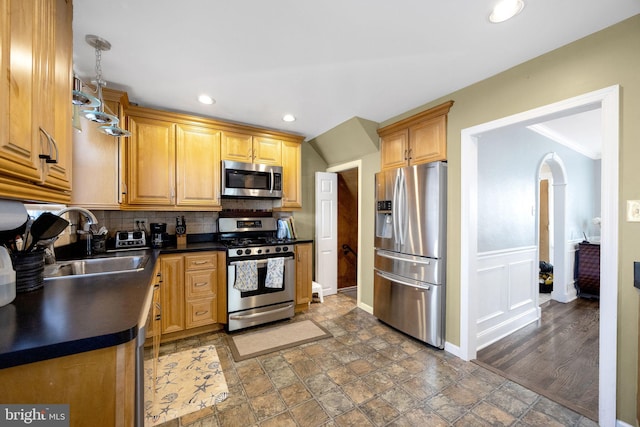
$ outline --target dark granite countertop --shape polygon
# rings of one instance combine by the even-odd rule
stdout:
[[[146,250],[125,253],[129,255],[143,253],[151,257],[142,271],[83,277],[75,276],[46,280],[42,289],[18,294],[13,302],[0,308],[0,369],[117,345],[127,342],[137,337],[139,324],[147,297],[151,291],[150,282],[159,251]]]
[[[0,308],[0,369],[108,347],[125,343],[137,337],[140,319],[145,319],[144,307],[152,289],[150,285],[153,269],[159,255],[166,254],[205,251],[225,251],[225,246],[207,237],[190,239],[184,249],[173,246],[157,249],[144,249],[110,253],[100,256],[110,256],[147,254],[150,258],[143,271],[85,277],[73,276],[45,281],[43,288],[31,292],[19,293],[13,302]],[[312,243],[313,239],[298,239],[290,243]]]

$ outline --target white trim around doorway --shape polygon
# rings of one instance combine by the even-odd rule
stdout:
[[[362,248],[362,226],[361,222],[362,204],[362,161],[360,160],[353,161],[337,165],[327,168],[326,172],[335,172],[335,173],[357,168],[358,172],[357,178],[358,182],[358,197],[357,201],[358,211],[358,216],[357,220],[358,224],[358,248]],[[359,255],[357,257],[357,278],[356,282],[357,286],[357,297],[356,302],[357,306],[372,314],[372,308],[361,303],[361,295],[362,285],[361,281],[362,275],[362,260],[360,254],[361,250],[358,250]]]
[[[476,327],[477,317],[474,305],[476,288],[477,256],[477,140],[481,133],[516,124],[529,125],[574,111],[580,111],[600,106],[602,116],[601,227],[601,280],[599,346],[599,425],[616,425],[616,375],[617,353],[618,286],[617,279],[618,255],[619,157],[619,85],[609,87],[462,130],[461,137],[461,282],[460,311],[461,315],[459,356],[466,360],[476,359]]]

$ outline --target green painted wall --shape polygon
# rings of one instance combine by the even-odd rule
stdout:
[[[617,419],[636,426],[636,396],[638,341],[638,293],[633,287],[632,265],[634,260],[640,260],[640,223],[626,223],[626,200],[640,199],[640,74],[640,14],[623,22],[515,67],[502,73],[381,123],[385,126],[451,99],[456,101],[449,114],[448,131],[449,193],[448,201],[447,332],[447,342],[460,345],[460,269],[461,131],[466,128],[614,85],[621,85],[619,198],[620,204],[618,288],[619,286],[618,325]],[[365,260],[370,264],[366,268],[372,268],[372,260]]]
[[[448,129],[448,241],[446,338],[449,343],[460,345],[460,267],[461,133],[463,129],[614,85],[620,85],[621,93],[619,197],[620,201],[619,256],[619,298],[618,327],[617,418],[631,425],[636,425],[636,393],[638,346],[638,318],[639,304],[638,293],[633,287],[632,265],[634,260],[640,260],[640,223],[630,223],[625,220],[626,200],[640,199],[640,51],[640,15],[522,64],[504,72],[383,122],[382,127],[451,99],[456,101],[449,114]],[[373,306],[373,241],[374,227],[373,176],[379,169],[379,154],[368,154],[363,157],[362,210],[362,302],[368,306]],[[348,140],[359,137],[356,133],[350,135],[339,132],[340,138],[321,142],[337,150]],[[303,169],[304,194],[313,193],[313,184]],[[305,206],[304,215],[313,215],[314,207]],[[314,166],[320,168],[321,162],[315,161]]]

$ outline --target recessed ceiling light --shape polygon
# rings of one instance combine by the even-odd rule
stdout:
[[[494,23],[498,23],[503,22],[513,17],[522,11],[524,7],[524,2],[521,0],[502,0],[497,3],[489,17],[490,22]]]
[[[203,103],[204,104],[210,105],[215,103],[215,100],[209,96],[203,94],[198,97],[199,102]]]
[[[285,114],[282,119],[283,121],[288,122],[292,122],[296,120],[295,116],[294,116],[291,114]]]

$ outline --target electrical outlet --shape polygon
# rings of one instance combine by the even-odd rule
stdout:
[[[640,200],[627,200],[627,221],[630,222],[640,222]]]
[[[147,218],[134,218],[133,221],[133,230],[148,230],[148,222]]]

